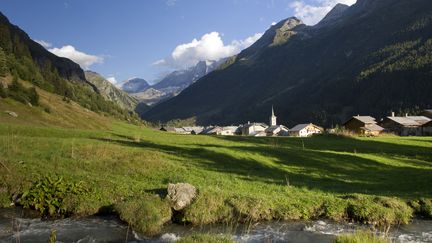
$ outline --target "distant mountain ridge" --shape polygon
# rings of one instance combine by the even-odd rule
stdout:
[[[122,84],[121,89],[126,92],[129,93],[138,93],[144,91],[150,87],[150,85],[146,80],[139,78],[132,78],[128,80],[127,80]]]
[[[153,105],[177,95],[183,90],[204,76],[218,68],[226,59],[222,59],[217,61],[200,61],[193,67],[183,70],[174,71],[165,76],[161,81],[153,85],[149,85],[144,79],[139,79],[135,78],[124,83],[122,89],[127,92],[140,101],[149,105]]]
[[[313,122],[329,126],[339,123],[354,114],[366,114],[378,117],[384,116],[391,110],[406,110],[431,107],[432,77],[432,0],[359,0],[356,4],[348,8],[339,4],[321,22],[314,26],[306,26],[296,18],[288,18],[271,27],[256,43],[230,59],[221,68],[205,76],[184,90],[177,96],[155,106],[141,116],[146,119],[165,122],[174,119],[186,119],[194,117],[199,124],[235,124],[251,120],[266,121],[270,107],[274,105],[280,122],[291,126],[298,123]]]

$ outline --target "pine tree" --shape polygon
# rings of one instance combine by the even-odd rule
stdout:
[[[2,48],[0,46],[0,77],[4,77],[6,75],[7,71],[7,64],[6,55]]]
[[[5,87],[4,87],[2,83],[0,83],[0,96],[1,98],[5,98],[9,95],[7,95],[7,91]]]
[[[33,87],[28,90],[28,95],[30,103],[35,106],[39,105],[39,96],[35,88]]]

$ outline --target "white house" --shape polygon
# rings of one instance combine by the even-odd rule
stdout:
[[[242,135],[249,136],[253,136],[261,132],[264,132],[265,134],[265,130],[268,126],[266,124],[260,123],[249,123],[249,122],[243,126],[242,131]]]
[[[219,131],[218,135],[227,136],[232,136],[236,135],[241,134],[241,131],[238,126],[227,126],[225,127],[221,127],[223,128]]]
[[[311,123],[307,124],[299,124],[289,130],[289,134],[290,136],[301,137],[307,137],[311,136],[315,134],[320,134],[322,133],[324,129],[318,126]]]

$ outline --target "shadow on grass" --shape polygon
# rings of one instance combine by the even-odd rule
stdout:
[[[128,140],[117,140],[113,139],[103,140],[126,146],[152,149],[180,157],[180,162],[194,166],[200,169],[225,173],[234,175],[245,181],[271,183],[269,184],[285,185],[289,181],[290,185],[338,193],[359,193],[388,196],[396,196],[409,198],[432,196],[432,171],[431,152],[424,147],[407,146],[376,141],[367,141],[349,138],[318,137],[300,140],[301,139],[271,138],[217,137],[218,139],[238,142],[226,146],[221,143],[206,145],[183,146],[179,145],[156,144],[148,141],[134,142],[132,138],[122,137]],[[387,155],[408,157],[414,155],[418,159],[422,159],[431,165],[428,169],[415,168],[406,163],[401,166],[394,166],[358,156],[352,152],[374,154],[381,156]]]

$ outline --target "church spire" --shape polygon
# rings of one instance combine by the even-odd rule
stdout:
[[[274,109],[272,104],[272,108],[270,120],[270,126],[276,126],[277,124],[277,118],[274,113]]]

